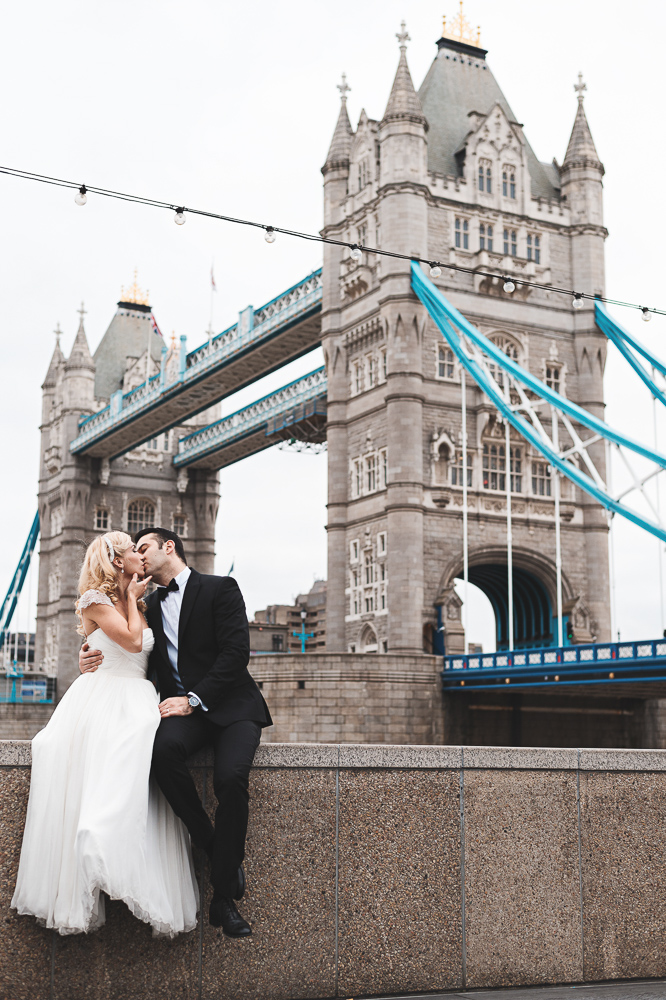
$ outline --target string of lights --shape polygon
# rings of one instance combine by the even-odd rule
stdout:
[[[263,229],[265,242],[273,244],[279,234],[319,243],[348,248],[352,260],[361,261],[364,252],[390,258],[417,262],[428,266],[431,279],[440,277],[443,269],[502,281],[504,292],[511,295],[519,285],[570,296],[572,300],[572,308],[576,310],[583,308],[584,300],[600,301],[610,305],[638,310],[646,322],[650,320],[652,315],[666,315],[666,310],[529,280],[510,275],[503,275],[457,264],[423,258],[413,254],[404,254],[394,251],[298,231],[182,205],[81,183],[9,167],[0,166],[0,174],[75,190],[76,194],[74,200],[78,206],[86,206],[88,194],[93,194],[157,208],[173,211],[175,224],[181,225],[185,223],[187,213],[239,225]]]

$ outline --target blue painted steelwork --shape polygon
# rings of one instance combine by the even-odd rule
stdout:
[[[444,668],[441,675],[443,690],[466,692],[491,689],[498,693],[504,688],[565,688],[572,685],[605,685],[632,682],[666,680],[666,639],[635,642],[601,643],[499,652],[486,654],[450,655],[444,657]]]
[[[666,395],[657,385],[629,347],[648,361],[651,366],[660,371],[661,375],[666,377],[666,367],[659,359],[654,356],[638,341],[622,327],[614,321],[602,303],[598,301],[595,304],[595,319],[598,327],[614,344],[651,392],[662,404],[666,405]]]
[[[9,672],[4,676],[0,676],[0,703],[9,704],[51,704],[55,701],[56,679],[52,677],[24,677],[19,670]]]
[[[502,416],[539,452],[565,476],[595,499],[607,509],[617,513],[666,542],[666,531],[659,525],[647,519],[612,497],[589,476],[555,452],[523,417],[511,407],[480,365],[464,351],[456,327],[487,356],[515,379],[559,410],[598,433],[600,437],[627,448],[666,469],[666,456],[660,455],[621,434],[547,386],[513,361],[489,340],[477,331],[445,298],[416,263],[412,262],[412,287],[449,344],[461,366],[469,372],[493,403]]]
[[[28,570],[39,532],[40,524],[38,511],[34,517],[30,530],[9,588],[0,611],[0,649],[3,644],[12,619]]]
[[[206,454],[218,451],[225,446],[259,430],[264,426],[267,435],[291,422],[284,418],[297,408],[307,403],[326,399],[327,383],[325,367],[321,367],[226,417],[179,440],[178,452],[174,459],[174,466],[184,466]]]
[[[163,352],[162,371],[130,392],[114,394],[108,407],[79,420],[79,435],[70,445],[70,451],[78,453],[119,425],[159,405],[163,396],[172,396],[197,382],[247,349],[277,335],[283,330],[321,310],[322,294],[322,271],[319,269],[257,310],[244,309],[238,322],[189,354],[185,354],[185,338],[181,336],[178,372],[173,381],[166,383]]]

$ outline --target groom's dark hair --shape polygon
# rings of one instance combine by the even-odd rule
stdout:
[[[161,527],[147,527],[137,532],[134,536],[134,543],[138,546],[140,540],[143,536],[153,534],[159,539],[159,548],[162,548],[164,543],[169,540],[173,542],[176,554],[187,566],[187,563],[182,540],[176,533]]]

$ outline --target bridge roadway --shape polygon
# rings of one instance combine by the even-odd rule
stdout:
[[[325,368],[321,367],[238,411],[208,426],[180,439],[173,465],[180,467],[219,469],[272,446],[282,440],[294,438],[307,442],[320,443],[326,440],[326,412],[327,382]]]
[[[240,315],[238,323],[187,355],[183,346],[179,369],[171,380],[167,381],[164,349],[161,372],[129,393],[116,392],[107,407],[79,421],[79,435],[70,444],[71,453],[112,459],[165,431],[317,347],[321,338],[322,278],[319,269],[259,309],[246,308]]]

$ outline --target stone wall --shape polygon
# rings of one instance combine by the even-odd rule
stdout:
[[[172,942],[158,940],[118,902],[109,905],[107,924],[92,936],[59,937],[8,910],[15,880],[30,777],[30,744],[5,742],[0,747],[0,994],[12,1000],[127,1000],[133,998],[196,1000],[286,1000],[549,983],[572,983],[666,976],[666,911],[664,841],[666,806],[666,752],[643,751],[332,745],[260,746],[251,780],[252,809],[246,865],[249,888],[240,909],[254,926],[251,940],[231,942],[204,920],[197,930]],[[210,810],[213,802],[209,761],[203,755],[192,763]],[[211,892],[203,881],[206,909]]]
[[[264,742],[337,742],[405,744],[435,744],[444,742],[441,679],[442,660],[438,657],[382,654],[306,654],[274,656],[252,656],[249,668],[267,700],[275,725],[264,732]]]

